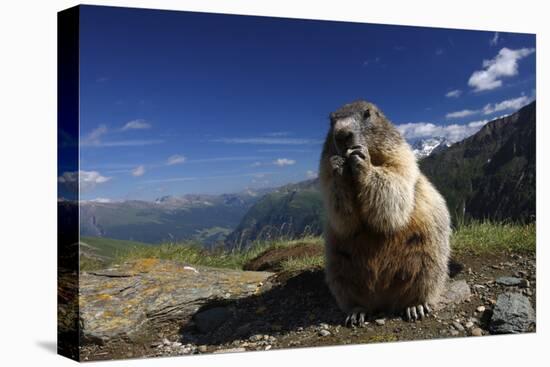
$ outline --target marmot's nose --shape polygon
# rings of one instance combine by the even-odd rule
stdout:
[[[352,145],[354,140],[354,136],[353,132],[347,129],[340,129],[335,132],[335,139],[337,144],[341,147],[348,147]]]

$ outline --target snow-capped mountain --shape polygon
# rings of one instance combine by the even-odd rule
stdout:
[[[443,137],[431,137],[433,138],[420,139],[416,141],[411,143],[412,148],[415,155],[417,159],[421,159],[426,157],[440,150],[450,147],[453,144],[447,138]]]

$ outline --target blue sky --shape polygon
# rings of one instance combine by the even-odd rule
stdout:
[[[81,198],[86,199],[152,199],[164,195],[235,192],[249,188],[278,186],[316,176],[322,141],[328,128],[328,114],[343,104],[358,99],[366,99],[377,104],[409,140],[433,136],[445,136],[455,141],[476,132],[487,120],[512,112],[535,97],[535,35],[334,22],[84,6],[81,11],[80,70],[80,162]],[[59,178],[61,184],[68,184],[74,176],[67,172]]]

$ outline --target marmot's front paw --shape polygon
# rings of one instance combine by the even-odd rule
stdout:
[[[349,149],[346,154],[350,162],[350,166],[353,173],[357,174],[360,172],[365,170],[368,166],[370,159],[368,149],[364,146],[360,145],[356,145]]]
[[[431,310],[428,304],[424,302],[424,305],[419,305],[407,307],[405,310],[405,317],[406,321],[414,321],[423,319],[423,318],[431,312]]]
[[[366,312],[354,312],[352,313],[347,315],[344,324],[345,327],[349,326],[350,327],[364,327],[365,325],[366,320],[367,316]]]
[[[342,175],[343,173],[345,159],[339,155],[335,155],[330,157],[330,162],[333,172],[338,175]]]

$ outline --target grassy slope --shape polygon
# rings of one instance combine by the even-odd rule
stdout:
[[[308,237],[298,240],[285,240],[266,242],[255,242],[251,248],[243,251],[204,250],[197,245],[185,243],[179,244],[169,244],[137,248],[121,253],[115,261],[120,262],[131,259],[142,258],[155,258],[176,260],[191,264],[239,269],[248,261],[267,249],[273,247],[280,247],[292,245],[300,242],[313,243],[322,246],[323,242],[321,237]],[[535,224],[522,225],[514,224],[498,224],[486,222],[474,222],[467,225],[463,225],[454,231],[452,238],[452,248],[455,253],[470,252],[477,254],[491,253],[505,251],[512,251],[518,253],[531,253],[535,251]],[[309,268],[315,266],[323,266],[324,262],[322,255],[313,257],[297,259],[288,259],[283,266],[285,270],[293,270]]]

